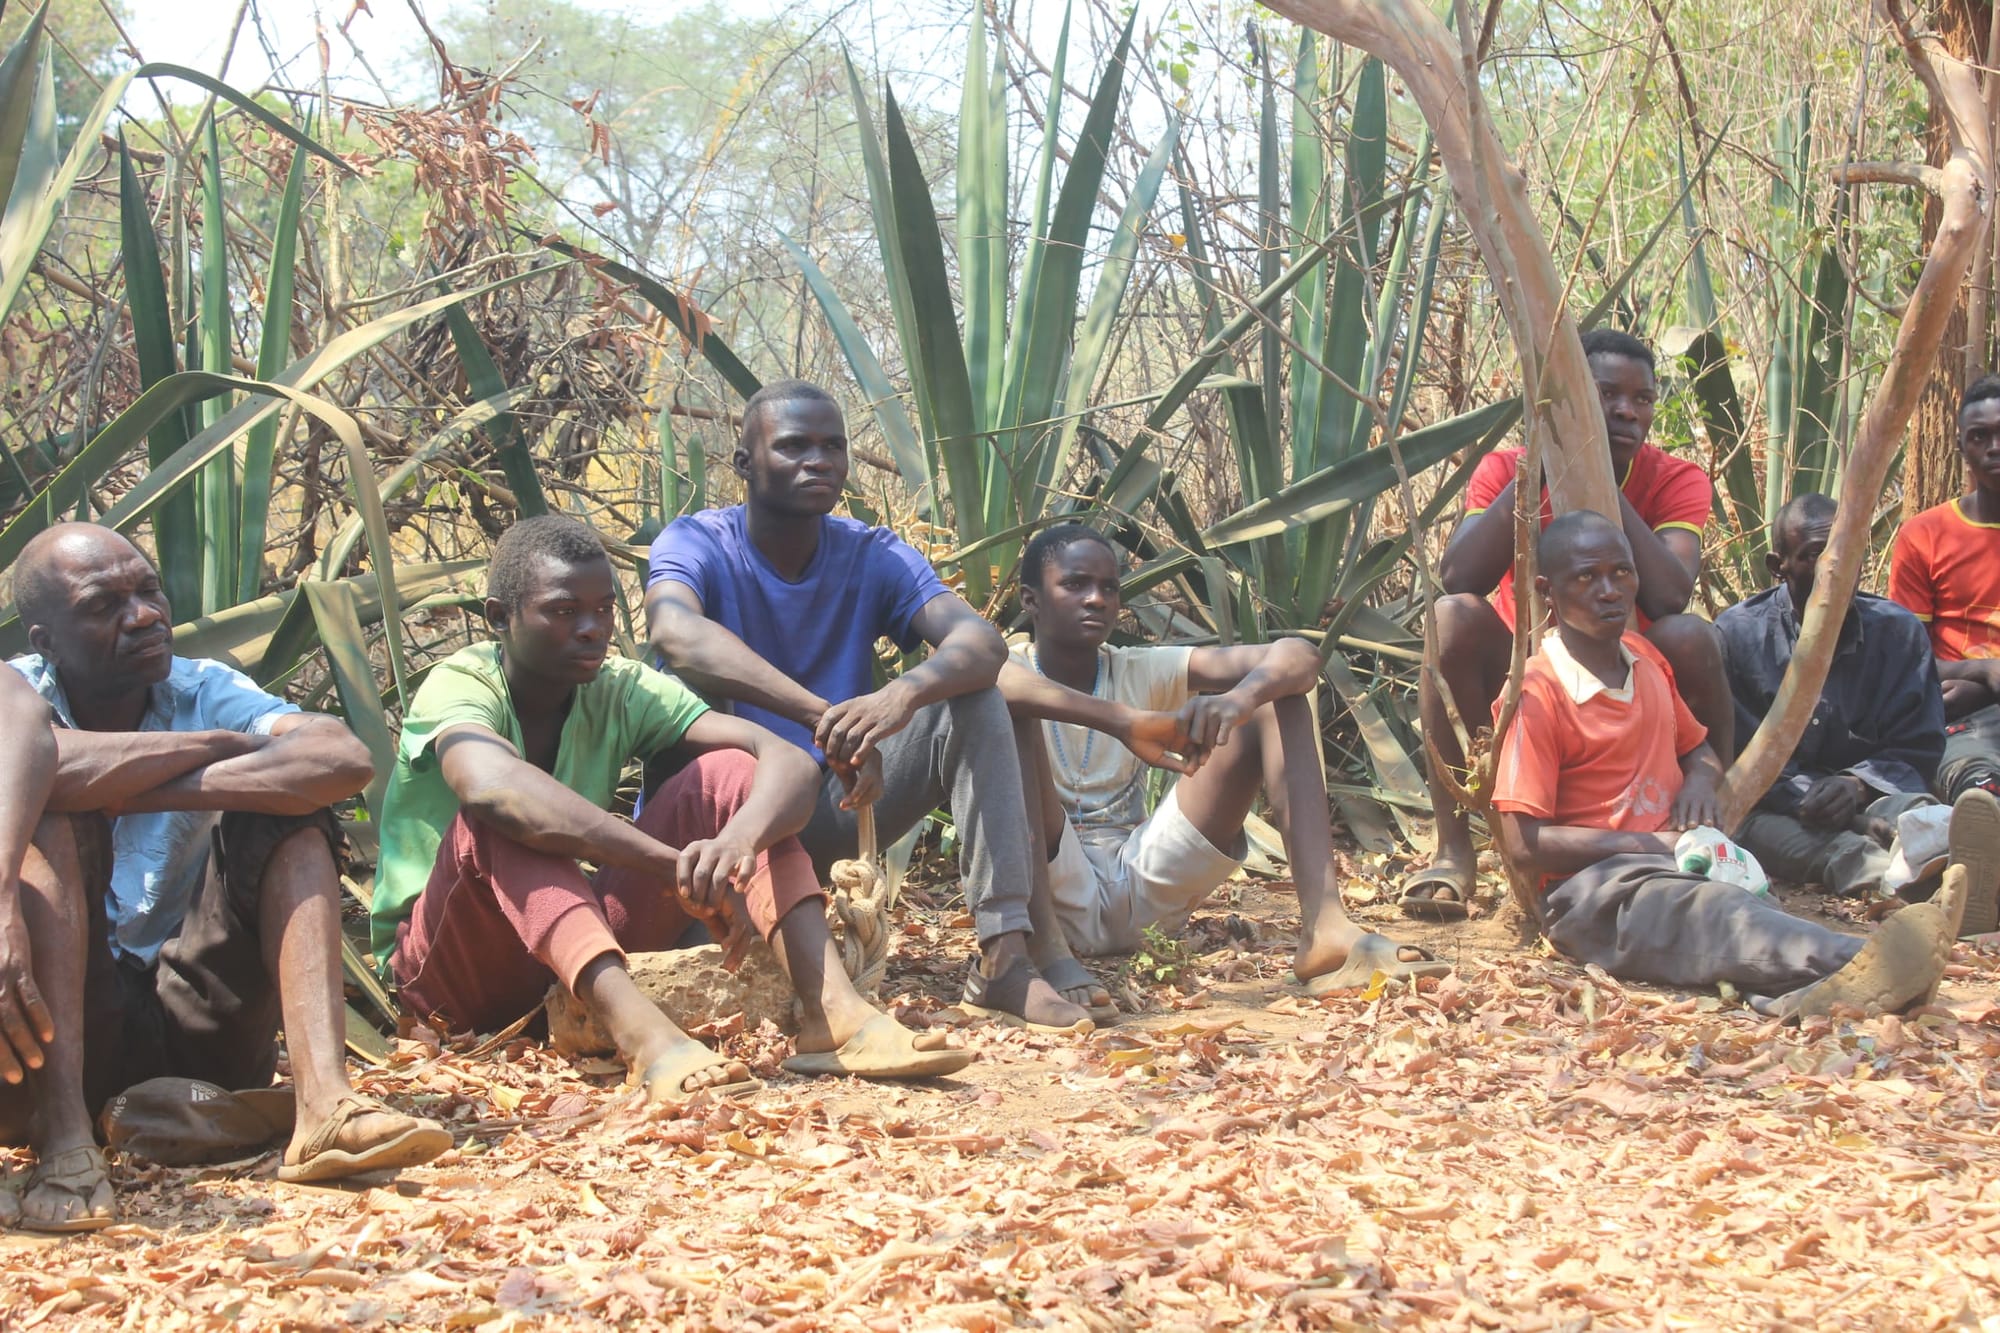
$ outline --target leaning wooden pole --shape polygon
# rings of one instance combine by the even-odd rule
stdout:
[[[1601,408],[1551,249],[1530,206],[1523,176],[1507,157],[1494,130],[1467,55],[1427,4],[1408,0],[1266,0],[1271,9],[1383,60],[1403,81],[1427,121],[1460,210],[1475,241],[1522,360],[1525,431],[1546,446],[1541,454],[1555,511],[1591,508],[1617,521],[1619,509]]]
[[[1803,734],[1820,696],[1869,544],[1871,521],[1896,450],[1927,382],[1950,315],[1988,224],[1992,184],[1991,143],[1983,104],[1972,67],[1949,54],[1933,32],[1915,32],[1900,0],[1876,0],[1877,10],[1894,31],[1948,132],[1951,155],[1937,178],[1943,219],[1906,307],[1886,369],[1870,397],[1843,476],[1838,513],[1820,562],[1787,674],[1765,719],[1726,775],[1721,795],[1726,827],[1736,827],[1776,778]]]

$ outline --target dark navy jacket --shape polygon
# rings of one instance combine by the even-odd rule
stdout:
[[[1814,780],[1838,772],[1858,777],[1878,794],[1928,791],[1944,747],[1945,717],[1940,685],[1926,628],[1914,615],[1893,601],[1857,592],[1840,633],[1832,665],[1813,717],[1784,770],[1757,808],[1772,813],[1793,814]],[[1775,699],[1800,632],[1787,585],[1780,584],[1725,610],[1715,622],[1723,640],[1729,684],[1735,701],[1737,738],[1745,744]]]

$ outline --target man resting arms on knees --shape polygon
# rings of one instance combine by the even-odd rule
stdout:
[[[335,718],[303,713],[222,664],[173,656],[170,611],[155,568],[120,534],[91,524],[59,524],[30,541],[15,564],[15,599],[35,652],[11,663],[54,712],[59,759],[46,809],[20,873],[20,915],[29,937],[36,991],[55,1024],[40,1034],[44,1065],[27,1079],[40,1164],[23,1200],[23,1225],[44,1230],[79,1230],[112,1220],[112,1198],[90,1116],[116,1092],[156,1076],[181,1076],[241,1090],[271,1083],[281,1025],[297,1088],[297,1128],[278,1172],[284,1180],[316,1181],[418,1164],[451,1145],[446,1130],[353,1093],[345,1068],[335,827],[326,806],[359,792],[372,774],[366,748]],[[0,1119],[18,1125],[23,1093],[7,1087]]]
[[[1640,629],[1672,667],[1688,705],[1725,758],[1733,758],[1733,706],[1723,669],[1720,641],[1712,624],[1685,612],[1700,572],[1701,537],[1712,503],[1712,483],[1699,467],[1647,443],[1657,392],[1652,350],[1628,333],[1598,328],[1581,340],[1603,407],[1612,472],[1619,485],[1620,523],[1634,556]],[[1505,449],[1483,459],[1467,487],[1465,512],[1440,561],[1440,577],[1447,594],[1433,605],[1437,674],[1443,678],[1462,723],[1470,730],[1490,715],[1511,667],[1514,614],[1512,571],[1519,449]],[[1468,815],[1456,805],[1432,760],[1430,782],[1439,848],[1431,866],[1407,879],[1402,902],[1406,914],[1447,920],[1463,918],[1477,872]],[[1419,680],[1424,738],[1448,766],[1463,768],[1465,762],[1442,694],[1428,669]],[[1541,507],[1544,526],[1554,513],[1545,493]]]
[[[1243,824],[1261,790],[1284,838],[1304,921],[1293,970],[1311,993],[1368,985],[1375,971],[1397,976],[1443,974],[1449,967],[1360,927],[1345,915],[1335,883],[1327,799],[1309,698],[1319,676],[1319,653],[1300,638],[1230,648],[1108,647],[1107,640],[1121,609],[1119,561],[1109,541],[1093,528],[1071,523],[1049,528],[1029,542],[1021,562],[1022,605],[1031,618],[1033,641],[1003,668],[999,684],[1011,710],[1028,728],[1030,806],[1049,849],[1053,908],[1071,947],[1089,955],[1133,950],[1149,925],[1178,929],[1197,905],[1238,867],[1245,850]],[[1148,765],[1185,774],[1149,818],[1144,810]]]
[[[1913,614],[1891,601],[1857,591],[1840,631],[1835,652],[1815,713],[1782,773],[1738,830],[1738,839],[1768,871],[1791,881],[1824,885],[1833,894],[1879,896],[1893,860],[1889,844],[1899,814],[1933,802],[1928,789],[1944,747],[1944,708],[1926,630]],[[1771,709],[1792,658],[1805,608],[1836,512],[1833,499],[1807,493],[1791,500],[1776,517],[1767,565],[1779,584],[1725,610],[1718,618],[1737,715],[1737,733],[1748,738]]]
[[[1835,1002],[1896,1009],[1930,998],[1943,972],[1963,902],[1964,873],[1949,874],[1937,900],[1900,909],[1864,941],[1788,914],[1742,888],[1679,870],[1674,859],[1675,830],[1714,823],[1721,766],[1655,647],[1626,628],[1639,578],[1629,545],[1617,526],[1590,510],[1558,517],[1540,536],[1536,588],[1548,601],[1557,624],[1528,663],[1518,710],[1503,742],[1494,796],[1502,848],[1514,868],[1537,883],[1544,931],[1556,949],[1577,962],[1598,964],[1616,978],[1684,987],[1732,984],[1762,1010],[1787,1017],[1824,1012]],[[1954,815],[1953,858],[1985,877],[2000,871],[2000,821],[1968,819],[1963,838]]]
[[[1959,448],[1972,484],[1968,494],[1917,514],[1900,527],[1892,551],[1889,595],[1927,625],[1949,725],[1935,780],[1935,792],[1947,802],[1974,788],[2000,795],[2000,374],[1988,373],[1965,388],[1958,415]],[[2000,930],[2000,900],[1974,884],[1964,923],[1970,935]]]
[[[1031,923],[1035,880],[1019,764],[1006,705],[993,687],[1007,650],[998,631],[940,581],[924,556],[887,530],[834,515],[850,468],[843,415],[827,392],[798,380],[766,384],[746,405],[733,466],[746,483],[746,504],[677,518],[652,545],[647,608],[651,645],[691,686],[827,760],[817,802],[800,839],[822,876],[839,859],[857,855],[857,807],[874,803],[879,837],[892,842],[942,804],[949,806],[959,840],[961,877],[982,952],[966,982],[964,1007],[1007,1022],[1058,1032],[1088,1032],[1093,1020],[1079,1004],[1111,1000],[1088,976],[1061,979],[1062,995],[1042,973],[1068,954]],[[906,651],[928,643],[928,658],[877,689],[875,649],[885,637]]]
[[[618,587],[600,539],[578,520],[554,514],[518,522],[495,547],[485,611],[498,642],[465,648],[431,669],[406,718],[385,808],[372,920],[373,943],[410,1011],[454,1029],[493,1030],[528,1014],[558,980],[600,1020],[649,1098],[675,1102],[701,1090],[754,1091],[748,1069],[691,1039],[639,991],[625,967],[626,952],[672,949],[699,919],[734,956],[754,930],[769,941],[804,1005],[800,1052],[785,1064],[797,1072],[909,1078],[953,1072],[971,1058],[939,1034],[913,1035],[859,997],[843,970],[809,861],[792,836],[810,814],[818,774],[808,756],[755,724],[711,712],[676,680],[607,651],[618,620]],[[626,766],[665,753],[688,762],[648,800],[637,826],[607,812]],[[579,859],[603,868],[586,876]]]

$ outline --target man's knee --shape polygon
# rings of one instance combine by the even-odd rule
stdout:
[[[1013,728],[1013,718],[997,686],[973,691],[946,699],[942,703],[954,732],[962,737],[999,738],[1011,735]]]
[[[1508,640],[1511,636],[1510,630],[1487,599],[1476,594],[1461,593],[1442,596],[1432,603],[1430,610],[1440,650],[1448,646],[1461,649],[1475,645]]]
[[[302,885],[321,890],[338,890],[338,864],[333,852],[339,835],[331,810],[322,809],[301,815],[282,815],[235,811],[224,815],[219,826],[223,878],[236,895],[259,895],[277,889],[296,889]]]
[[[1676,671],[1677,677],[1699,672],[1704,674],[1720,670],[1723,659],[1721,637],[1713,623],[1692,614],[1678,613],[1655,621],[1644,632],[1645,636]]]

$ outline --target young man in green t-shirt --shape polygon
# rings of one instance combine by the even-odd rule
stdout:
[[[673,1101],[699,1091],[755,1088],[747,1068],[693,1041],[639,991],[625,968],[625,952],[673,948],[697,920],[735,957],[753,929],[769,940],[802,1001],[804,1023],[790,1071],[914,1078],[955,1072],[971,1058],[937,1034],[911,1034],[852,989],[825,921],[823,894],[794,835],[812,813],[818,769],[803,751],[752,723],[713,712],[676,680],[607,651],[618,613],[618,587],[600,540],[580,521],[552,514],[519,522],[496,546],[485,610],[498,642],[466,648],[434,667],[410,707],[387,794],[372,922],[373,943],[411,1010],[457,1029],[493,1030],[527,1013],[557,979],[600,1020],[650,1098]],[[626,766],[666,752],[686,762],[648,801],[636,825],[607,812]],[[603,867],[588,877],[579,860]]]

